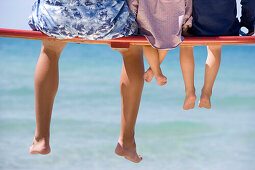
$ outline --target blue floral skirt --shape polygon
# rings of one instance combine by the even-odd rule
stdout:
[[[137,32],[137,24],[135,20],[135,15],[129,8],[127,4],[126,0],[36,0],[33,6],[31,15],[29,18],[29,24],[33,30],[37,30],[42,32],[52,37],[59,39],[69,39],[79,37],[90,40],[111,39],[132,35]]]

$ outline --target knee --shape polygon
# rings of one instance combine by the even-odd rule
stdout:
[[[127,48],[112,48],[112,50],[116,50],[122,54],[122,55],[129,51],[129,49]]]
[[[140,86],[144,84],[144,71],[143,74],[136,74],[136,76],[135,76],[130,79],[130,83],[134,85],[139,85]]]
[[[144,70],[143,65],[136,65],[130,66],[126,65],[125,67],[125,64],[120,78],[120,82],[121,86],[126,87],[126,86],[134,88],[143,87],[144,83]]]
[[[179,46],[180,50],[185,50],[183,51],[188,50],[193,50],[194,46],[185,45],[181,45]]]
[[[220,45],[211,45],[213,46],[208,46],[207,49],[208,53],[207,51],[208,55],[209,58],[214,58],[218,60],[220,60],[221,56],[221,52],[222,46]]]
[[[67,43],[62,42],[50,41],[42,41],[42,44],[41,55],[45,55],[51,59],[56,59],[58,60],[61,54],[61,53],[66,45]]]
[[[131,45],[130,45],[129,49],[126,49],[119,51],[122,55],[123,57],[130,58],[136,58],[137,56],[141,56],[143,55],[142,48],[141,46]]]
[[[40,57],[46,57],[52,62],[58,62],[58,61],[60,57],[61,52],[58,52],[57,50],[45,48],[42,48],[41,52]]]
[[[223,45],[211,45],[207,46],[208,50],[221,50],[222,46]]]
[[[138,93],[143,90],[144,82],[144,78],[142,77],[135,77],[137,78],[132,78],[127,81],[120,81],[120,89],[121,91],[126,90],[128,90],[130,92]]]

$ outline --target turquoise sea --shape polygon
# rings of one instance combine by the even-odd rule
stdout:
[[[112,50],[106,45],[69,44],[63,52],[60,62],[60,84],[54,107],[51,128],[51,143],[52,153],[46,156],[30,155],[28,149],[33,140],[35,126],[34,97],[33,81],[36,64],[40,51],[41,41],[0,38],[0,170],[9,170],[19,169],[26,170],[77,170],[81,169],[92,170],[222,170],[255,170],[255,46],[224,46],[222,53],[222,64],[214,87],[211,110],[200,109],[196,107],[193,111],[182,111],[184,96],[184,85],[179,64],[178,49],[170,51],[162,66],[163,71],[168,79],[168,84],[164,87],[159,87],[155,81],[145,85],[136,128],[136,139],[138,152],[143,156],[143,161],[138,164],[131,163],[124,159],[115,155],[114,151],[119,134],[120,122],[120,106],[119,81],[122,59],[118,52]],[[206,47],[195,47],[195,58],[196,64],[195,81],[198,98],[203,83],[204,67],[206,56]]]

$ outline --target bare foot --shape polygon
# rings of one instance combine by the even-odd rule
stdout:
[[[167,79],[164,75],[160,74],[159,75],[155,75],[155,78],[159,86],[163,86],[163,85],[167,84]]]
[[[210,99],[211,95],[207,94],[202,90],[201,97],[200,95],[199,107],[202,108],[210,109],[211,108],[211,104]]]
[[[115,150],[115,153],[120,156],[122,156],[128,160],[129,160],[135,163],[139,163],[142,159],[142,157],[141,156],[137,154],[136,149],[136,145],[134,141],[133,144],[129,145],[130,146],[125,146],[122,144],[120,143],[122,142],[118,142],[117,146]]]
[[[150,67],[144,74],[144,78],[146,82],[151,82],[153,78],[154,75],[152,70]]]
[[[51,150],[49,144],[49,140],[43,139],[38,140],[34,139],[33,142],[32,146],[30,146],[29,150],[31,155],[32,154],[40,154],[44,155],[49,154]]]
[[[196,97],[195,93],[191,93],[191,94],[186,95],[183,107],[184,111],[185,110],[193,109],[195,106]]]

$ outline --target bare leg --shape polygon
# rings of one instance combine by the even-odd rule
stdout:
[[[160,66],[159,54],[158,50],[150,46],[143,46],[143,48],[144,54],[149,64],[154,76],[155,76],[156,80],[158,84],[158,85],[162,86],[166,84],[167,83],[167,79],[162,73]],[[145,73],[144,77],[146,81],[146,82],[150,82],[152,80],[153,76],[151,78],[151,72],[146,72],[146,75]]]
[[[50,133],[50,124],[53,105],[54,100],[58,87],[59,72],[58,71],[58,63],[60,55],[67,43],[58,42],[52,41],[42,41],[42,47],[40,57],[39,57],[35,73],[35,80],[34,84],[35,88],[35,101],[36,123],[36,127],[35,136],[33,141],[33,145],[30,148],[30,154],[46,154],[50,153],[49,139]]]
[[[193,46],[180,46],[180,63],[182,71],[183,78],[185,86],[185,93],[186,95],[183,107],[184,111],[185,110],[193,109],[195,105],[196,97],[195,93],[194,80],[194,70],[195,66],[193,52]]]
[[[152,80],[154,75],[152,70],[151,67],[145,72],[144,78],[145,76],[145,81],[147,82],[151,82],[151,80]],[[158,50],[159,58],[160,65],[162,63],[168,52],[168,50]]]
[[[159,59],[160,63],[161,64],[165,58],[169,50],[158,50],[159,55]]]
[[[208,55],[205,68],[205,76],[204,85],[201,91],[201,95],[199,105],[199,107],[204,108],[210,109],[211,107],[211,105],[210,98],[212,94],[212,90],[218,71],[220,66],[221,58],[221,52],[222,46],[220,45],[212,45],[207,47]]]
[[[115,153],[120,156],[124,156],[127,159],[133,162],[137,163],[141,161],[142,157],[136,153],[136,146],[134,136],[135,132],[135,126],[138,112],[144,83],[143,77],[144,73],[143,56],[141,47],[135,46],[130,46],[130,49],[127,51],[120,51],[123,57],[123,64],[121,76],[120,81],[121,103],[121,127],[120,134],[117,146],[115,150]]]

